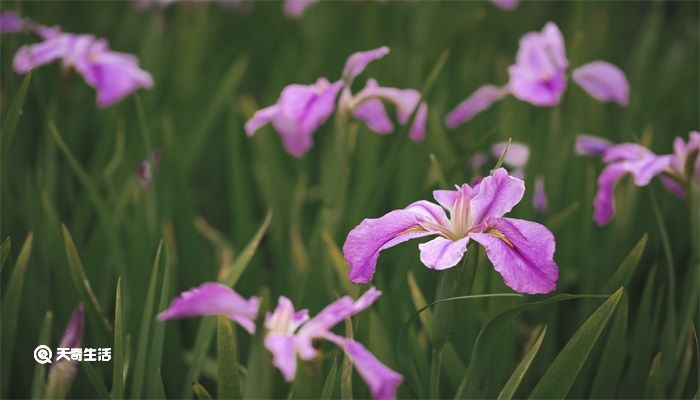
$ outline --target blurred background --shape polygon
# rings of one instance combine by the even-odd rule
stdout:
[[[570,397],[687,397],[697,393],[697,357],[684,357],[691,350],[690,319],[698,323],[698,275],[691,265],[688,206],[655,183],[639,189],[627,178],[617,189],[617,217],[603,229],[593,223],[592,203],[601,162],[573,154],[575,134],[590,133],[618,142],[642,142],[658,154],[671,153],[673,138],[700,127],[698,2],[539,1],[521,3],[514,11],[505,11],[488,2],[472,1],[330,1],[312,5],[299,20],[285,16],[280,2],[245,2],[239,7],[210,3],[139,7],[130,2],[5,1],[0,11],[15,10],[39,23],[107,39],[113,50],[136,54],[155,82],[152,90],[142,90],[107,109],[95,108],[95,93],[75,72],[54,64],[34,70],[11,147],[3,152],[1,239],[11,238],[10,256],[2,272],[2,288],[6,295],[13,264],[27,235],[33,231],[33,243],[22,286],[16,323],[2,326],[3,335],[13,334],[12,347],[3,347],[3,397],[29,397],[37,363],[29,356],[37,344],[45,313],[51,311],[50,345],[55,347],[81,295],[71,277],[61,224],[69,229],[96,298],[110,321],[114,318],[116,280],[121,276],[124,329],[129,343],[127,359],[134,365],[156,249],[163,238],[169,275],[159,277],[156,298],[164,299],[224,274],[272,210],[271,224],[235,289],[245,296],[262,293],[267,308],[282,293],[314,313],[339,295],[358,293],[342,279],[343,260],[337,258],[348,231],[361,221],[425,198],[439,186],[466,183],[474,177],[468,162],[474,154],[508,138],[530,145],[525,198],[510,216],[539,221],[554,231],[561,275],[557,292],[600,294],[620,264],[645,234],[649,238],[617,312],[625,314],[619,379],[591,392],[609,331],[605,330],[570,392]],[[358,90],[370,76],[385,86],[423,89],[432,70],[439,73],[424,97],[430,108],[425,142],[419,145],[407,140],[405,129],[383,137],[354,124],[349,166],[339,166],[332,156],[334,124],[331,118],[314,136],[315,146],[300,160],[286,153],[272,127],[247,138],[242,126],[255,110],[274,103],[287,83],[308,84],[323,76],[336,81],[349,54],[384,45],[391,47],[390,55],[372,63],[356,82]],[[630,81],[629,107],[595,101],[571,81],[559,106],[540,108],[508,97],[452,132],[442,123],[445,114],[484,83],[505,84],[522,34],[540,30],[548,20],[557,23],[564,35],[571,69],[600,58],[621,67]],[[355,336],[391,368],[400,371],[395,338],[417,308],[415,286],[431,302],[440,273],[423,267],[414,242],[383,252],[374,284],[385,294],[372,310],[355,319]],[[541,349],[517,393],[526,396],[570,337],[601,301],[575,300],[537,308],[520,315],[500,338],[478,397],[496,397],[540,326],[549,326]],[[215,393],[215,344],[208,351],[200,377],[191,376],[192,350],[200,319],[153,324],[151,331],[163,329],[162,362],[155,361],[167,397],[191,396],[187,389],[194,378]],[[246,397],[286,397],[290,392],[256,340],[238,329],[239,357],[246,370]],[[468,362],[479,330],[497,313],[524,301],[519,299],[487,299],[465,302],[452,341],[460,366]],[[10,63],[19,46],[38,41],[29,34],[0,35],[0,110],[4,118],[24,79],[13,71]],[[317,229],[322,209],[334,210],[323,175],[343,167],[350,181],[333,230]],[[414,323],[409,333],[419,379],[426,388],[431,369],[424,327]],[[510,292],[481,252],[474,293]],[[342,355],[325,346],[323,357],[302,377],[317,388]],[[102,348],[112,344],[112,337],[88,317],[82,345]],[[550,207],[545,215],[536,214],[531,204],[534,176],[543,174]],[[650,193],[657,197],[672,250],[673,269],[666,262],[661,232],[654,216]],[[69,397],[96,397],[95,386],[80,367]],[[159,150],[161,159],[148,186],[139,184],[138,165]],[[464,373],[445,366],[440,395],[451,397],[457,388],[452,376]],[[662,349],[674,349],[662,376],[652,363]],[[109,389],[113,371],[108,363],[95,365],[97,375]],[[369,392],[355,375],[354,397],[365,398]],[[154,371],[146,371],[143,395],[149,394]],[[674,332],[664,334],[670,313],[674,315]],[[298,386],[294,396],[319,396]],[[399,397],[415,396],[404,383]],[[661,383],[647,389],[650,374]],[[132,370],[127,372],[127,388],[134,380]]]

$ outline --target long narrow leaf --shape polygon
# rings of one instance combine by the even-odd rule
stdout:
[[[83,369],[88,377],[88,379],[91,383],[97,394],[99,399],[111,399],[110,395],[106,387],[102,381],[100,377],[95,368],[91,362],[81,362],[80,365]]]
[[[610,398],[614,397],[616,388],[620,380],[623,370],[626,352],[626,340],[628,316],[628,303],[627,296],[623,296],[621,300],[599,363],[589,397],[594,398]]]
[[[44,396],[46,380],[46,365],[41,363],[36,363],[32,382],[31,397],[33,399],[43,398]],[[53,315],[51,311],[47,311],[42,322],[39,335],[38,344],[47,344],[50,340],[52,320],[53,320]]]
[[[238,369],[238,362],[235,333],[229,319],[223,316],[218,316],[218,354],[217,358],[218,362],[218,390],[217,397],[220,399],[242,399]]]
[[[11,247],[11,240],[9,236],[3,241],[4,242],[0,246],[0,273],[2,273],[2,271],[9,255],[9,254]]]
[[[3,164],[2,169],[6,171],[7,161],[17,124],[22,113],[22,108],[31,79],[32,72],[30,70],[26,75],[19,89],[12,102],[7,114],[4,118],[1,134],[2,138],[2,154]]]
[[[546,325],[541,331],[535,341],[502,389],[497,399],[512,399],[523,378],[531,365],[540,348],[547,331]]]
[[[603,288],[603,293],[609,293],[622,286],[626,286],[636,270],[646,245],[648,237],[645,233],[639,241],[619,266],[613,275]]]
[[[596,342],[614,311],[623,293],[623,288],[620,288],[605,301],[583,324],[569,341],[551,364],[530,395],[530,398],[562,398],[566,396],[588,357]]]
[[[113,369],[112,382],[112,388],[111,397],[117,399],[122,398],[124,394],[124,340],[122,308],[121,282],[121,278],[118,278],[115,299],[114,339],[114,346],[112,350],[113,354],[113,360],[112,365]]]

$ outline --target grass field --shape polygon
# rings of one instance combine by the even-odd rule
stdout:
[[[604,165],[599,159],[574,154],[577,134],[599,135],[617,143],[639,142],[658,154],[671,154],[674,138],[700,128],[700,6],[697,2],[527,1],[508,12],[487,1],[323,1],[308,8],[300,19],[286,17],[281,2],[247,2],[239,9],[214,2],[138,8],[131,2],[5,1],[0,11],[15,10],[41,24],[107,39],[112,49],[136,55],[155,83],[104,109],[95,106],[95,91],[74,71],[55,62],[21,76],[12,69],[12,60],[19,47],[39,40],[29,33],[2,34],[0,53],[2,136],[1,219],[2,261],[1,398],[48,397],[46,379],[52,364],[40,365],[30,355],[39,343],[56,349],[72,311],[82,301],[86,315],[81,347],[112,347],[112,362],[80,362],[66,397],[190,398],[204,387],[213,397],[276,398],[369,398],[370,391],[338,346],[318,341],[319,357],[299,363],[294,383],[285,382],[264,345],[264,312],[273,310],[281,294],[313,315],[342,294],[356,298],[371,286],[350,284],[342,249],[349,232],[365,218],[376,218],[418,200],[432,200],[431,191],[471,182],[470,158],[509,138],[529,146],[524,199],[508,216],[542,223],[554,233],[559,279],[554,294],[520,296],[504,283],[481,247],[471,246],[463,263],[447,271],[430,270],[421,263],[415,241],[382,252],[372,285],[384,293],[371,308],[336,326],[336,334],[353,337],[404,379],[396,394],[401,398],[525,398],[697,398],[700,375],[697,331],[700,320],[700,224],[697,197],[678,199],[656,180],[641,188],[625,177],[616,189],[617,213],[611,223],[601,228],[592,220],[596,181]],[[387,86],[418,89],[429,106],[425,140],[417,145],[399,123],[392,135],[378,135],[356,120],[333,116],[314,133],[314,145],[301,159],[288,154],[272,125],[247,138],[243,126],[256,110],[273,104],[288,83],[312,84],[318,77],[339,80],[348,55],[382,46],[392,49],[387,56],[370,64],[352,87],[357,92],[370,77]],[[630,87],[628,107],[596,101],[570,80],[559,105],[540,108],[508,96],[457,129],[446,129],[444,116],[484,83],[505,84],[523,34],[541,29],[549,20],[557,23],[565,38],[570,70],[593,60],[607,60],[624,70]],[[154,318],[182,291],[221,278],[244,297],[260,296],[262,302],[256,335],[209,317],[160,322]],[[549,209],[541,215],[531,205],[536,175],[544,176]],[[139,164],[158,150],[161,162],[152,164],[152,182],[146,187],[139,182]],[[471,287],[448,288],[464,271],[474,273]],[[414,315],[433,300],[464,295],[480,296],[444,302]]]

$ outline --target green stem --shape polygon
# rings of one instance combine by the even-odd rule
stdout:
[[[438,349],[433,349],[432,355],[431,366],[430,396],[430,398],[435,399],[440,399],[440,393],[439,389],[440,385],[440,378],[442,359],[442,348]]]

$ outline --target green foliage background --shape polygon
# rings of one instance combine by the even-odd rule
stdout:
[[[114,347],[116,281],[121,277],[121,341],[125,360],[114,374],[115,362],[80,368],[69,397],[95,397],[114,387],[112,378],[126,375],[125,396],[190,396],[192,379],[217,396],[216,340],[192,353],[202,319],[155,323],[151,317],[179,292],[225,275],[231,267],[242,274],[234,288],[245,296],[261,294],[267,310],[281,293],[315,312],[339,295],[359,293],[342,278],[346,267],[337,252],[349,230],[363,220],[429,197],[434,188],[471,181],[468,158],[508,137],[531,145],[524,200],[511,215],[542,222],[555,232],[561,276],[557,293],[609,295],[624,284],[625,292],[590,352],[556,363],[559,376],[548,383],[573,379],[569,397],[697,397],[699,377],[696,341],[691,334],[691,319],[698,327],[698,261],[692,257],[690,206],[663,190],[656,181],[648,188],[636,188],[626,179],[617,190],[617,217],[604,229],[592,222],[592,202],[600,161],[573,155],[575,134],[586,132],[618,141],[639,141],[658,153],[670,153],[673,139],[699,127],[700,12],[698,2],[526,2],[508,13],[487,2],[323,2],[310,8],[299,22],[284,17],[281,2],[247,3],[244,11],[231,11],[217,4],[180,4],[138,12],[130,2],[5,2],[1,10],[17,9],[40,23],[108,39],[113,49],[137,54],[156,85],[105,110],[95,108],[95,94],[78,75],[55,64],[33,71],[11,143],[3,126],[1,235],[11,238],[9,257],[2,270],[2,397],[40,396],[42,372],[30,355],[43,336],[55,348],[71,311],[85,295],[75,254],[71,255],[61,224],[71,233],[97,304],[109,322],[109,329],[89,305],[83,347]],[[427,312],[407,323],[416,310],[435,298],[440,273],[421,266],[415,242],[383,253],[374,283],[385,294],[374,308],[352,319],[353,335],[393,369],[416,367],[399,390],[399,397],[454,396],[471,360],[479,331],[496,315],[518,305],[543,299],[502,297],[461,300],[450,341],[437,373],[428,331],[441,328]],[[391,55],[370,65],[358,84],[370,76],[387,86],[423,88],[432,70],[439,72],[426,96],[430,109],[426,141],[419,146],[408,140],[403,129],[384,137],[351,122],[349,164],[343,165],[333,153],[339,127],[331,119],[315,134],[315,147],[301,160],[286,154],[271,127],[247,139],[242,126],[255,109],[274,103],[285,84],[313,82],[319,76],[338,79],[347,55],[383,45],[391,47]],[[447,131],[442,121],[446,112],[484,83],[504,84],[522,33],[540,29],[548,21],[557,22],[565,37],[571,67],[601,58],[622,67],[631,82],[629,107],[596,102],[571,82],[559,107],[538,108],[509,97],[454,131]],[[604,299],[578,298],[529,308],[505,323],[486,362],[475,364],[480,375],[474,396],[496,397],[546,324],[547,332],[515,395],[528,397],[573,334],[583,325],[583,340],[594,338],[595,322],[583,324]],[[244,397],[320,397],[369,396],[358,375],[349,376],[341,353],[325,344],[320,360],[305,364],[294,386],[284,383],[258,338],[235,328],[235,333]],[[24,79],[11,69],[12,57],[21,44],[37,41],[26,33],[1,36],[0,91],[3,121],[15,117],[10,108]],[[472,294],[510,293],[483,254],[468,267],[477,269]],[[156,147],[164,158],[146,191],[136,182],[136,167]],[[550,207],[545,217],[536,216],[530,203],[535,174],[544,174]],[[272,221],[248,265],[243,251],[269,211]],[[19,249],[30,231],[34,237],[25,271]],[[201,376],[190,376],[192,359],[205,354]],[[540,386],[534,395],[556,397],[556,388]],[[655,219],[652,195],[658,200],[662,224]],[[664,249],[662,225],[668,233],[671,253]],[[348,176],[347,192],[342,191],[341,176]],[[155,259],[161,238],[164,244],[161,256]],[[444,69],[437,62],[447,53]]]

